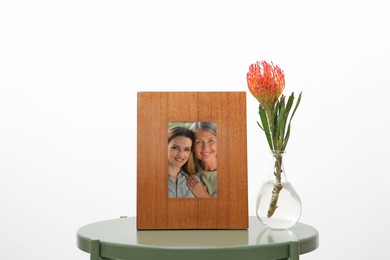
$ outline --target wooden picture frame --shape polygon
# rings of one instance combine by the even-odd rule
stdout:
[[[246,118],[246,92],[138,92],[137,123],[137,230],[172,229],[248,229],[247,155]],[[172,121],[184,122],[189,121],[212,121],[217,123],[218,149],[218,196],[214,198],[168,198],[167,178],[167,147],[168,141],[167,124]]]

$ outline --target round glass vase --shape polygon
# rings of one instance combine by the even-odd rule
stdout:
[[[288,229],[297,223],[301,215],[302,206],[300,198],[293,187],[290,182],[287,181],[284,165],[285,151],[272,151],[272,163],[266,180],[263,184],[259,191],[256,204],[256,210],[257,218],[265,225],[272,229]]]

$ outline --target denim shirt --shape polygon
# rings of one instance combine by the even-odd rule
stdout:
[[[181,170],[177,176],[177,182],[175,183],[172,179],[168,177],[168,198],[195,198],[194,194],[191,192],[187,185],[186,176],[187,178],[188,174]],[[199,179],[196,175],[195,178]]]

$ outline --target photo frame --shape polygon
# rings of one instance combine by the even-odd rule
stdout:
[[[246,119],[246,92],[138,92],[137,101],[137,230],[173,229],[248,229],[247,152]],[[168,198],[167,154],[168,136],[167,126],[169,122],[216,122],[218,129],[218,196],[214,198]]]

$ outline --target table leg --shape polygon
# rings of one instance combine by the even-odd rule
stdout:
[[[299,242],[297,241],[291,241],[289,247],[289,252],[290,258],[288,259],[293,260],[299,260],[300,251],[299,246]]]
[[[98,240],[91,240],[90,249],[90,260],[100,260],[100,241]]]

